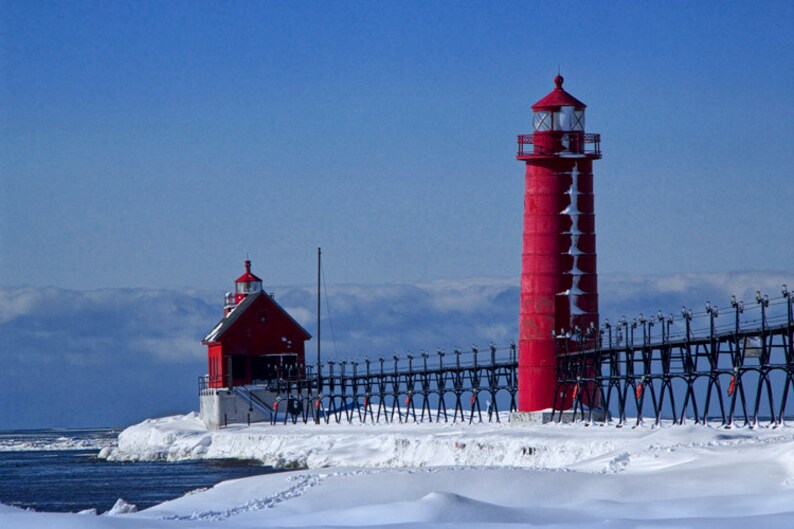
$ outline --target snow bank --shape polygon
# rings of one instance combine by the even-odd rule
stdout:
[[[211,459],[233,458],[258,460],[267,465],[300,468],[353,467],[382,468],[412,468],[462,466],[527,468],[545,470],[572,470],[595,473],[613,473],[633,468],[650,470],[683,463],[703,451],[748,448],[760,445],[794,447],[794,428],[726,429],[696,425],[626,428],[604,425],[564,424],[530,425],[511,425],[507,422],[476,424],[447,423],[365,424],[357,423],[236,426],[209,432],[195,414],[146,421],[126,429],[120,434],[117,447],[102,450],[101,457],[117,461]],[[794,469],[794,455],[780,463]]]
[[[583,528],[627,528],[631,527],[743,529],[747,527],[784,528],[794,527],[794,427],[725,429],[695,425],[627,428],[595,425],[419,424],[258,425],[208,432],[195,414],[146,421],[122,432],[117,448],[103,450],[105,457],[117,460],[214,458],[225,457],[255,458],[269,464],[300,464],[311,468],[229,481],[140,512],[120,508],[114,516],[28,512],[0,505],[0,528],[27,529],[43,527],[115,529],[160,528],[240,529],[254,527],[399,527],[403,529],[428,529],[442,526],[465,529],[526,527]]]

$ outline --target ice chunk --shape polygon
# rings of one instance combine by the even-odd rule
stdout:
[[[111,509],[103,514],[110,516],[125,514],[134,513],[138,511],[137,506],[133,504],[127,502],[121,498],[119,498]]]

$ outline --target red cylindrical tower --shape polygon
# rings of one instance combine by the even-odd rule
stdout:
[[[518,409],[524,413],[552,408],[555,399],[557,346],[566,342],[565,334],[580,331],[591,341],[597,336],[598,312],[592,161],[601,157],[599,135],[584,133],[585,105],[562,89],[564,78],[558,74],[555,80],[556,88],[532,106],[534,133],[518,136],[518,160],[526,162],[519,338],[518,381]],[[557,407],[568,407],[570,402],[558,402]]]

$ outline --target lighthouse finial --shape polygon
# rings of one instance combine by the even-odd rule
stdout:
[[[562,89],[563,81],[564,83],[564,78],[559,72],[559,66],[558,68],[558,73],[557,75],[554,79],[555,84],[557,89]]]

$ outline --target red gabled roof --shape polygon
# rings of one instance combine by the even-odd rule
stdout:
[[[531,107],[533,111],[556,109],[563,106],[572,106],[577,109],[585,109],[586,105],[571,95],[562,88],[564,78],[558,74],[554,80],[556,88],[544,97],[538,101]]]
[[[223,336],[254,303],[261,298],[266,305],[274,308],[284,315],[289,323],[298,334],[305,340],[311,339],[311,335],[282,307],[272,298],[264,292],[260,291],[248,295],[225,317],[206,335],[202,341],[203,345],[220,342]]]
[[[250,271],[251,267],[251,261],[246,259],[245,264],[246,272],[234,281],[237,283],[244,282],[263,281],[255,275]]]

